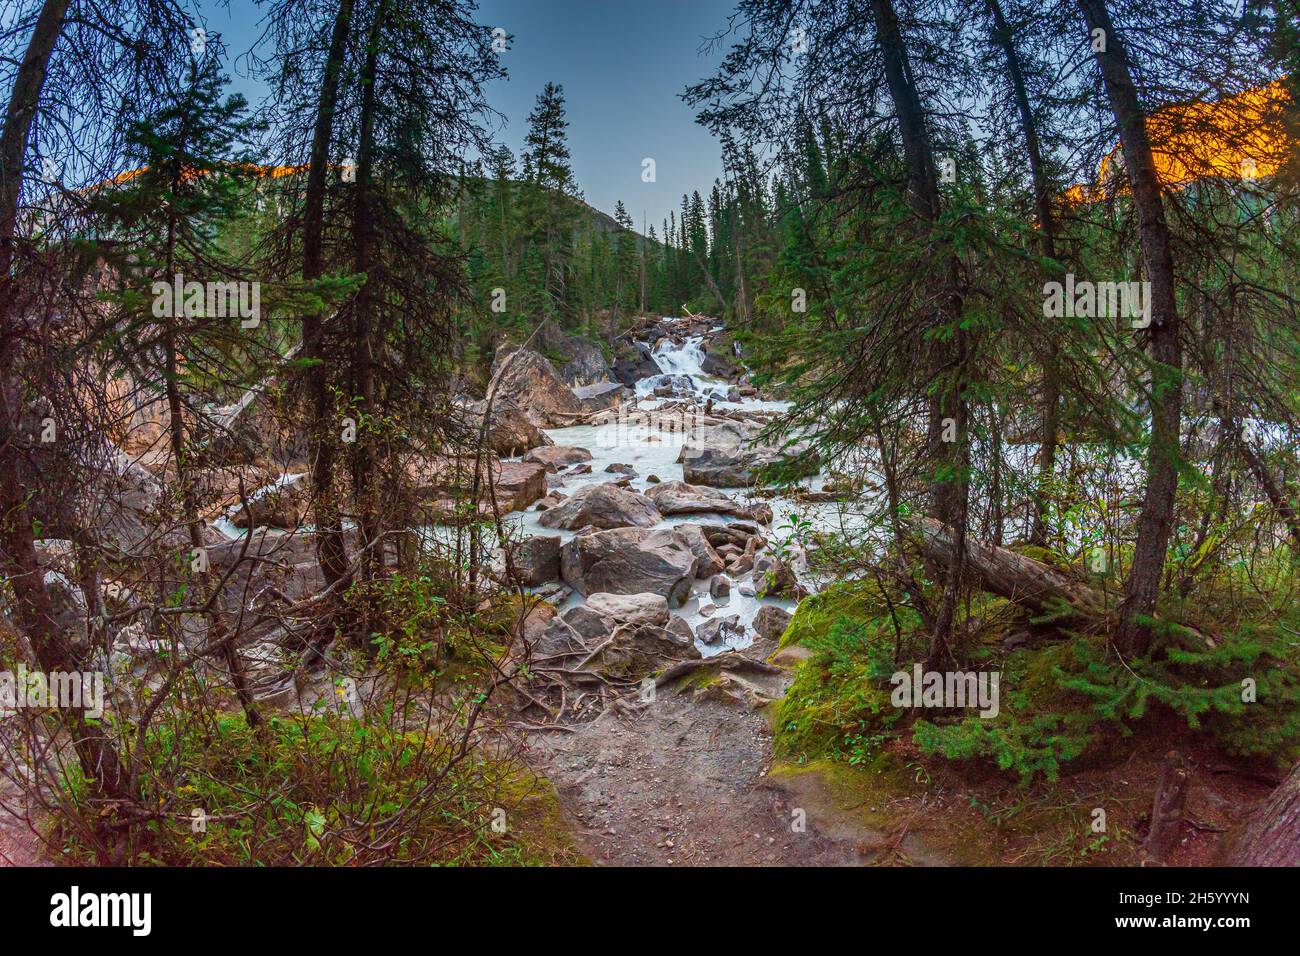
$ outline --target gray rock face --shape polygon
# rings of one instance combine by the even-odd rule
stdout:
[[[663,518],[649,498],[610,482],[582,488],[560,503],[544,512],[537,522],[544,527],[574,530],[589,526],[600,529],[624,528],[629,527],[650,528]]]
[[[570,387],[562,380],[549,360],[531,349],[503,349],[496,356],[494,372],[489,388],[490,393],[495,389],[495,401],[502,401],[521,409],[530,422],[539,427],[553,427],[571,424],[576,416],[582,412],[580,403]]]
[[[759,611],[752,622],[754,629],[760,638],[767,640],[778,640],[787,628],[792,618],[791,614],[783,609],[772,605],[764,605]]]
[[[517,549],[513,557],[515,567],[526,586],[536,587],[549,582],[556,581],[560,578],[560,565],[561,539],[557,536],[534,536],[523,541]]]
[[[550,446],[534,448],[522,457],[524,461],[543,464],[547,472],[553,473],[559,468],[591,461],[593,456],[587,449],[569,446],[548,445]]]
[[[493,408],[486,435],[488,448],[502,456],[517,456],[537,447],[551,444],[551,439],[540,430],[517,404],[497,397],[493,403]],[[466,406],[466,424],[476,436],[481,427],[486,401],[479,401]]]
[[[730,579],[724,575],[720,574],[716,574],[710,579],[709,590],[710,595],[715,598],[727,597],[730,595],[731,585]]]
[[[673,529],[647,530],[639,528],[621,528],[578,535],[562,547],[561,562],[563,579],[583,594],[602,592],[621,594],[653,593],[665,597],[670,606],[678,606],[688,598],[698,560],[684,537]]]
[[[746,518],[751,517],[751,510],[715,488],[693,485],[680,481],[669,481],[657,485],[645,492],[664,516],[684,514],[726,514]]]
[[[611,619],[616,623],[667,625],[670,618],[667,601],[663,596],[651,593],[629,594],[596,593],[588,596],[586,606],[592,612]]]
[[[732,379],[741,374],[742,370],[737,358],[733,335],[725,331],[707,336],[702,343],[704,358],[700,368],[707,374],[726,379]]]
[[[632,342],[616,360],[612,372],[614,378],[625,386],[634,387],[638,380],[652,376],[662,374],[662,370],[653,358],[650,347],[642,342]]]
[[[579,336],[571,334],[562,334],[548,338],[548,347],[568,359],[558,370],[563,381],[572,386],[576,386],[607,381],[610,376],[610,370],[603,352],[597,344]]]
[[[583,411],[595,412],[617,407],[634,395],[626,387],[617,382],[601,382],[588,385],[574,387],[573,391],[578,400]]]

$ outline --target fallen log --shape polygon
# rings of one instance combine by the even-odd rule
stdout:
[[[992,545],[967,535],[965,567],[980,577],[985,589],[1028,609],[1031,613],[1059,615],[1068,609],[1068,615],[1082,622],[1105,619],[1114,609],[1105,594],[1042,562],[1003,547]],[[915,522],[922,551],[929,560],[944,566],[950,559],[955,545],[952,529],[933,518],[922,517]],[[1187,636],[1212,647],[1218,646],[1214,637],[1180,621],[1177,626]]]
[[[1060,610],[1063,603],[1073,608],[1084,618],[1098,618],[1106,615],[1108,608],[1105,595],[1042,562],[1002,547],[983,542],[967,535],[965,565],[981,578],[986,589],[1039,614]],[[927,558],[942,565],[950,560],[954,546],[953,530],[935,519],[923,516],[917,523],[921,547]]]

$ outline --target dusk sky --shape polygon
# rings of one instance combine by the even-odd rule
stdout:
[[[680,202],[681,194],[698,188],[703,194],[721,172],[719,144],[695,122],[693,112],[679,97],[686,85],[710,73],[723,52],[701,53],[704,38],[722,28],[734,4],[729,0],[482,0],[477,18],[487,26],[505,28],[513,37],[511,49],[502,56],[509,78],[489,86],[489,103],[507,118],[497,137],[519,155],[534,100],[548,80],[562,84],[566,95],[572,165],[587,202],[609,214],[621,198],[641,230],[643,213],[655,228]],[[228,5],[201,3],[209,29],[222,33],[233,60],[247,50],[260,31],[255,25],[262,13],[252,0],[230,0]],[[257,105],[266,91],[242,75],[232,61],[228,68],[235,86]],[[642,159],[655,158],[657,182],[641,182]]]

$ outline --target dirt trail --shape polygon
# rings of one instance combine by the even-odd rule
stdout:
[[[797,814],[799,800],[785,784],[767,777],[771,764],[771,732],[764,710],[728,694],[728,686],[741,698],[749,696],[749,683],[766,697],[783,695],[790,678],[785,673],[764,678],[725,679],[703,688],[689,680],[659,690],[654,701],[631,713],[608,712],[570,734],[537,735],[532,741],[539,768],[554,784],[580,850],[596,865],[858,865],[868,861],[859,848],[876,836],[843,819],[819,826],[818,813]],[[759,662],[771,647],[755,646],[742,654]],[[798,817],[807,817],[802,832],[795,826]]]

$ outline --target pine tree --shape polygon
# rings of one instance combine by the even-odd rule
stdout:
[[[524,156],[526,188],[522,211],[521,235],[535,260],[530,270],[524,295],[526,305],[540,315],[567,321],[572,319],[574,309],[569,297],[569,287],[573,279],[574,237],[580,193],[573,178],[567,141],[567,123],[562,85],[547,83],[528,118],[529,125]]]

